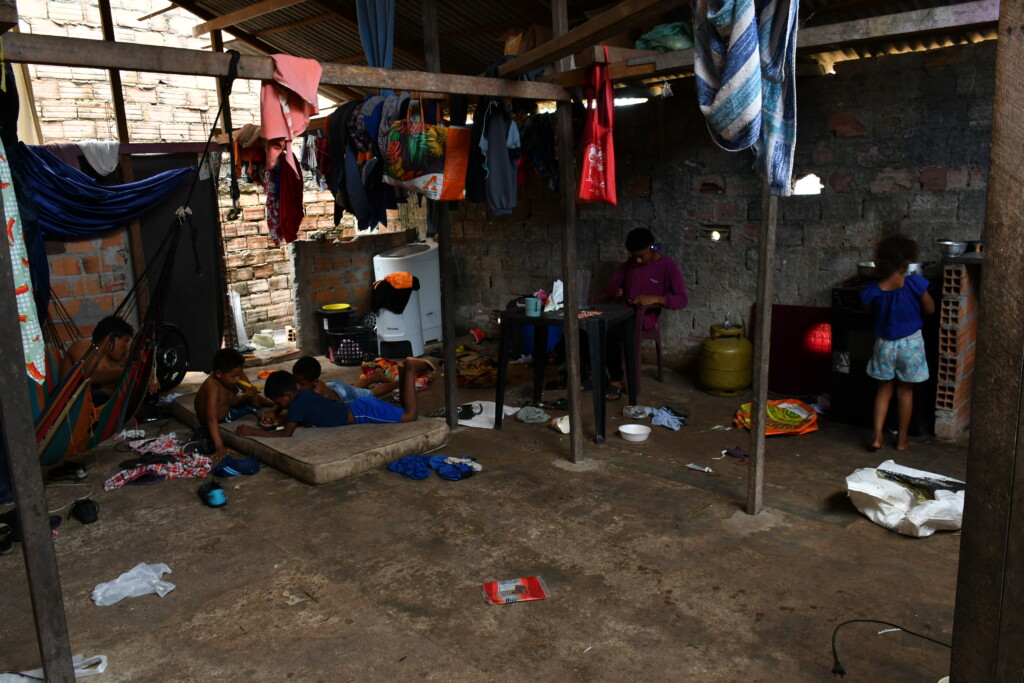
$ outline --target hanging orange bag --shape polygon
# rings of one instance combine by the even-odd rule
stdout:
[[[617,203],[613,138],[614,101],[608,63],[595,63],[588,66],[588,82],[585,87],[586,115],[581,142],[583,150],[580,181],[578,185],[577,198],[579,202],[602,202],[614,205]],[[605,46],[605,57],[607,62],[609,52]]]

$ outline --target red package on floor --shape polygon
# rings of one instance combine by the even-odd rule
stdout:
[[[550,595],[542,579],[537,576],[487,583],[482,586],[485,597],[490,604],[498,605],[526,601],[546,599]]]

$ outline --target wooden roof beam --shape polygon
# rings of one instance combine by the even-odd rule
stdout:
[[[847,45],[882,39],[903,39],[919,34],[997,25],[999,15],[999,0],[977,0],[973,2],[882,16],[803,29],[799,31],[797,49],[801,52],[835,50]],[[624,61],[613,61],[609,66],[612,80],[628,80],[636,78],[693,73],[695,51],[691,48],[628,59]],[[585,84],[585,69],[576,69],[570,72],[543,76],[539,80],[569,87]]]
[[[0,0],[0,36],[18,24],[18,14],[16,4],[16,0]]]
[[[307,0],[262,0],[264,1],[224,15],[197,25],[193,29],[193,37],[198,37],[214,30],[227,28],[251,19],[301,3]]]
[[[313,25],[325,21],[332,19],[332,15],[327,13],[302,20],[258,31],[254,35],[261,37]]]
[[[125,70],[209,76],[218,77],[227,75],[229,60],[228,55],[199,50],[137,44],[108,43],[104,41],[32,34],[11,33],[4,38],[4,56],[10,62],[93,68],[116,68]],[[522,98],[540,100],[569,100],[569,92],[555,84],[444,74],[322,63],[321,86],[334,86],[399,90]],[[272,57],[242,55],[238,64],[238,77],[253,80],[269,80],[273,78],[274,64]]]
[[[803,52],[839,49],[847,45],[882,39],[904,39],[915,35],[957,29],[966,29],[988,25],[996,26],[999,16],[999,0],[977,0],[972,2],[881,16],[803,29],[798,32],[797,50]],[[662,53],[655,57],[632,59],[627,62],[631,66],[652,62],[656,73],[670,72],[693,68],[693,49]]]
[[[630,29],[679,6],[686,4],[687,0],[625,0],[625,1],[589,20],[583,24],[514,59],[499,67],[498,73],[502,76],[526,72],[532,69],[550,64],[561,58],[597,44],[609,37]]]

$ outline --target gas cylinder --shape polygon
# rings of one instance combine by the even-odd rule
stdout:
[[[752,383],[752,344],[745,338],[743,326],[728,326],[721,324],[715,324],[710,327],[710,336],[702,343],[699,367],[699,379],[705,390],[713,396],[731,397],[738,396]]]

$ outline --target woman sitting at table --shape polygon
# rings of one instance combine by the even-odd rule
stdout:
[[[656,244],[653,234],[645,228],[637,228],[628,233],[625,244],[629,257],[607,284],[606,291],[613,299],[639,307],[658,306],[672,310],[686,308],[688,301],[684,280],[677,262],[660,253],[660,245]],[[616,400],[620,398],[624,387],[623,380],[622,354],[624,334],[632,334],[632,323],[620,323],[607,331],[605,364],[609,379],[605,400]],[[659,312],[648,310],[644,315],[644,329],[650,329],[657,324]]]

